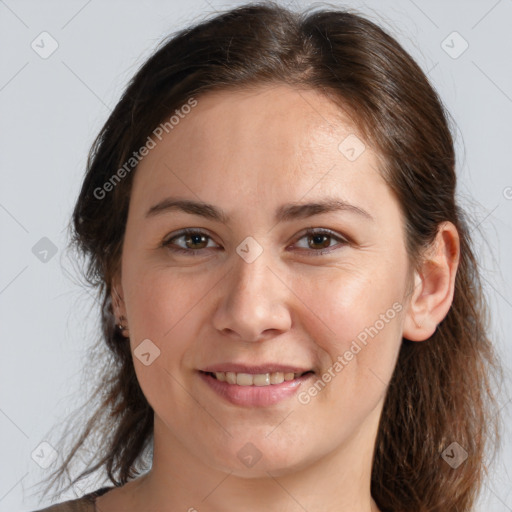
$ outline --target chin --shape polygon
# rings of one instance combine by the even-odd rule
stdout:
[[[245,478],[268,478],[270,474],[276,477],[283,476],[302,470],[314,461],[306,454],[299,453],[292,442],[284,446],[277,447],[267,440],[255,441],[245,441],[239,442],[234,442],[229,446],[225,446],[223,450],[212,455],[211,466],[218,470]]]

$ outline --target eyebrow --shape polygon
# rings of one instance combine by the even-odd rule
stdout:
[[[340,199],[327,198],[308,203],[289,203],[281,206],[276,210],[274,221],[277,223],[306,218],[320,214],[338,211],[345,211],[355,213],[370,220],[374,220],[373,216],[365,210]],[[146,212],[146,218],[150,218],[165,213],[172,211],[181,211],[187,213],[204,217],[225,224],[229,223],[230,217],[221,209],[211,204],[199,201],[169,197],[164,199],[153,206]]]

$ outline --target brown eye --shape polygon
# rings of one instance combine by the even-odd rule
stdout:
[[[190,247],[190,245],[188,244],[194,245],[198,245],[205,244],[205,239],[208,237],[202,234],[192,234],[190,235],[182,235],[188,248],[197,249],[201,249],[205,247]]]
[[[309,244],[310,248],[315,249],[323,249],[329,247],[330,243],[329,244],[331,237],[330,235],[322,234],[315,234],[307,236],[310,242],[311,240],[311,244]]]
[[[207,233],[196,230],[185,230],[164,241],[162,245],[173,252],[186,254],[195,255],[206,249],[211,249],[212,247],[208,247],[208,242],[212,239]],[[331,246],[331,242],[337,241],[339,246],[348,245],[349,241],[345,238],[330,231],[326,230],[309,230],[298,240],[307,240],[306,247],[301,247],[314,256],[321,255],[336,250],[336,244]],[[180,244],[176,243],[181,240]]]
[[[183,253],[194,254],[208,248],[208,241],[212,239],[208,234],[197,230],[186,230],[164,241],[162,245],[170,250],[174,252]],[[176,241],[179,241],[182,240],[181,245],[177,244]]]
[[[331,252],[336,249],[336,245],[331,245],[331,241],[338,241],[340,246],[348,245],[349,241],[345,238],[328,230],[310,230],[303,234],[303,236],[298,240],[307,239],[306,247],[302,246],[302,248],[310,250],[305,252],[313,253],[311,255],[315,256]]]

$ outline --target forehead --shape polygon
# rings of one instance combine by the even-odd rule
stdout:
[[[346,198],[362,200],[365,195],[367,203],[381,195],[385,186],[379,172],[376,155],[363,140],[350,118],[340,107],[319,91],[293,88],[285,85],[277,85],[248,90],[228,90],[209,92],[197,97],[197,105],[173,127],[139,164],[134,178],[132,200],[137,203],[158,199],[165,193],[190,196],[207,201],[246,204],[263,198],[280,200],[285,193],[289,200],[297,201],[309,191],[324,195],[339,192]]]
[[[258,86],[247,90],[224,90],[208,92],[197,99],[198,104],[190,114],[180,121],[180,125],[173,129],[173,138],[177,147],[184,143],[195,148],[195,154],[201,155],[204,149],[211,155],[221,156],[226,154],[226,145],[230,156],[238,150],[237,142],[245,149],[252,148],[273,158],[296,156],[306,157],[315,149],[327,149],[328,146],[335,147],[349,134],[357,134],[361,140],[354,123],[342,108],[318,90],[294,88],[286,85]]]

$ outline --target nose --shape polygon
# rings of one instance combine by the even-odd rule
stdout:
[[[278,335],[290,329],[292,322],[288,303],[292,293],[274,267],[264,251],[255,261],[249,263],[237,255],[231,271],[227,273],[220,287],[219,292],[220,299],[214,314],[213,322],[216,329],[224,334],[240,341],[251,342],[258,342]]]

